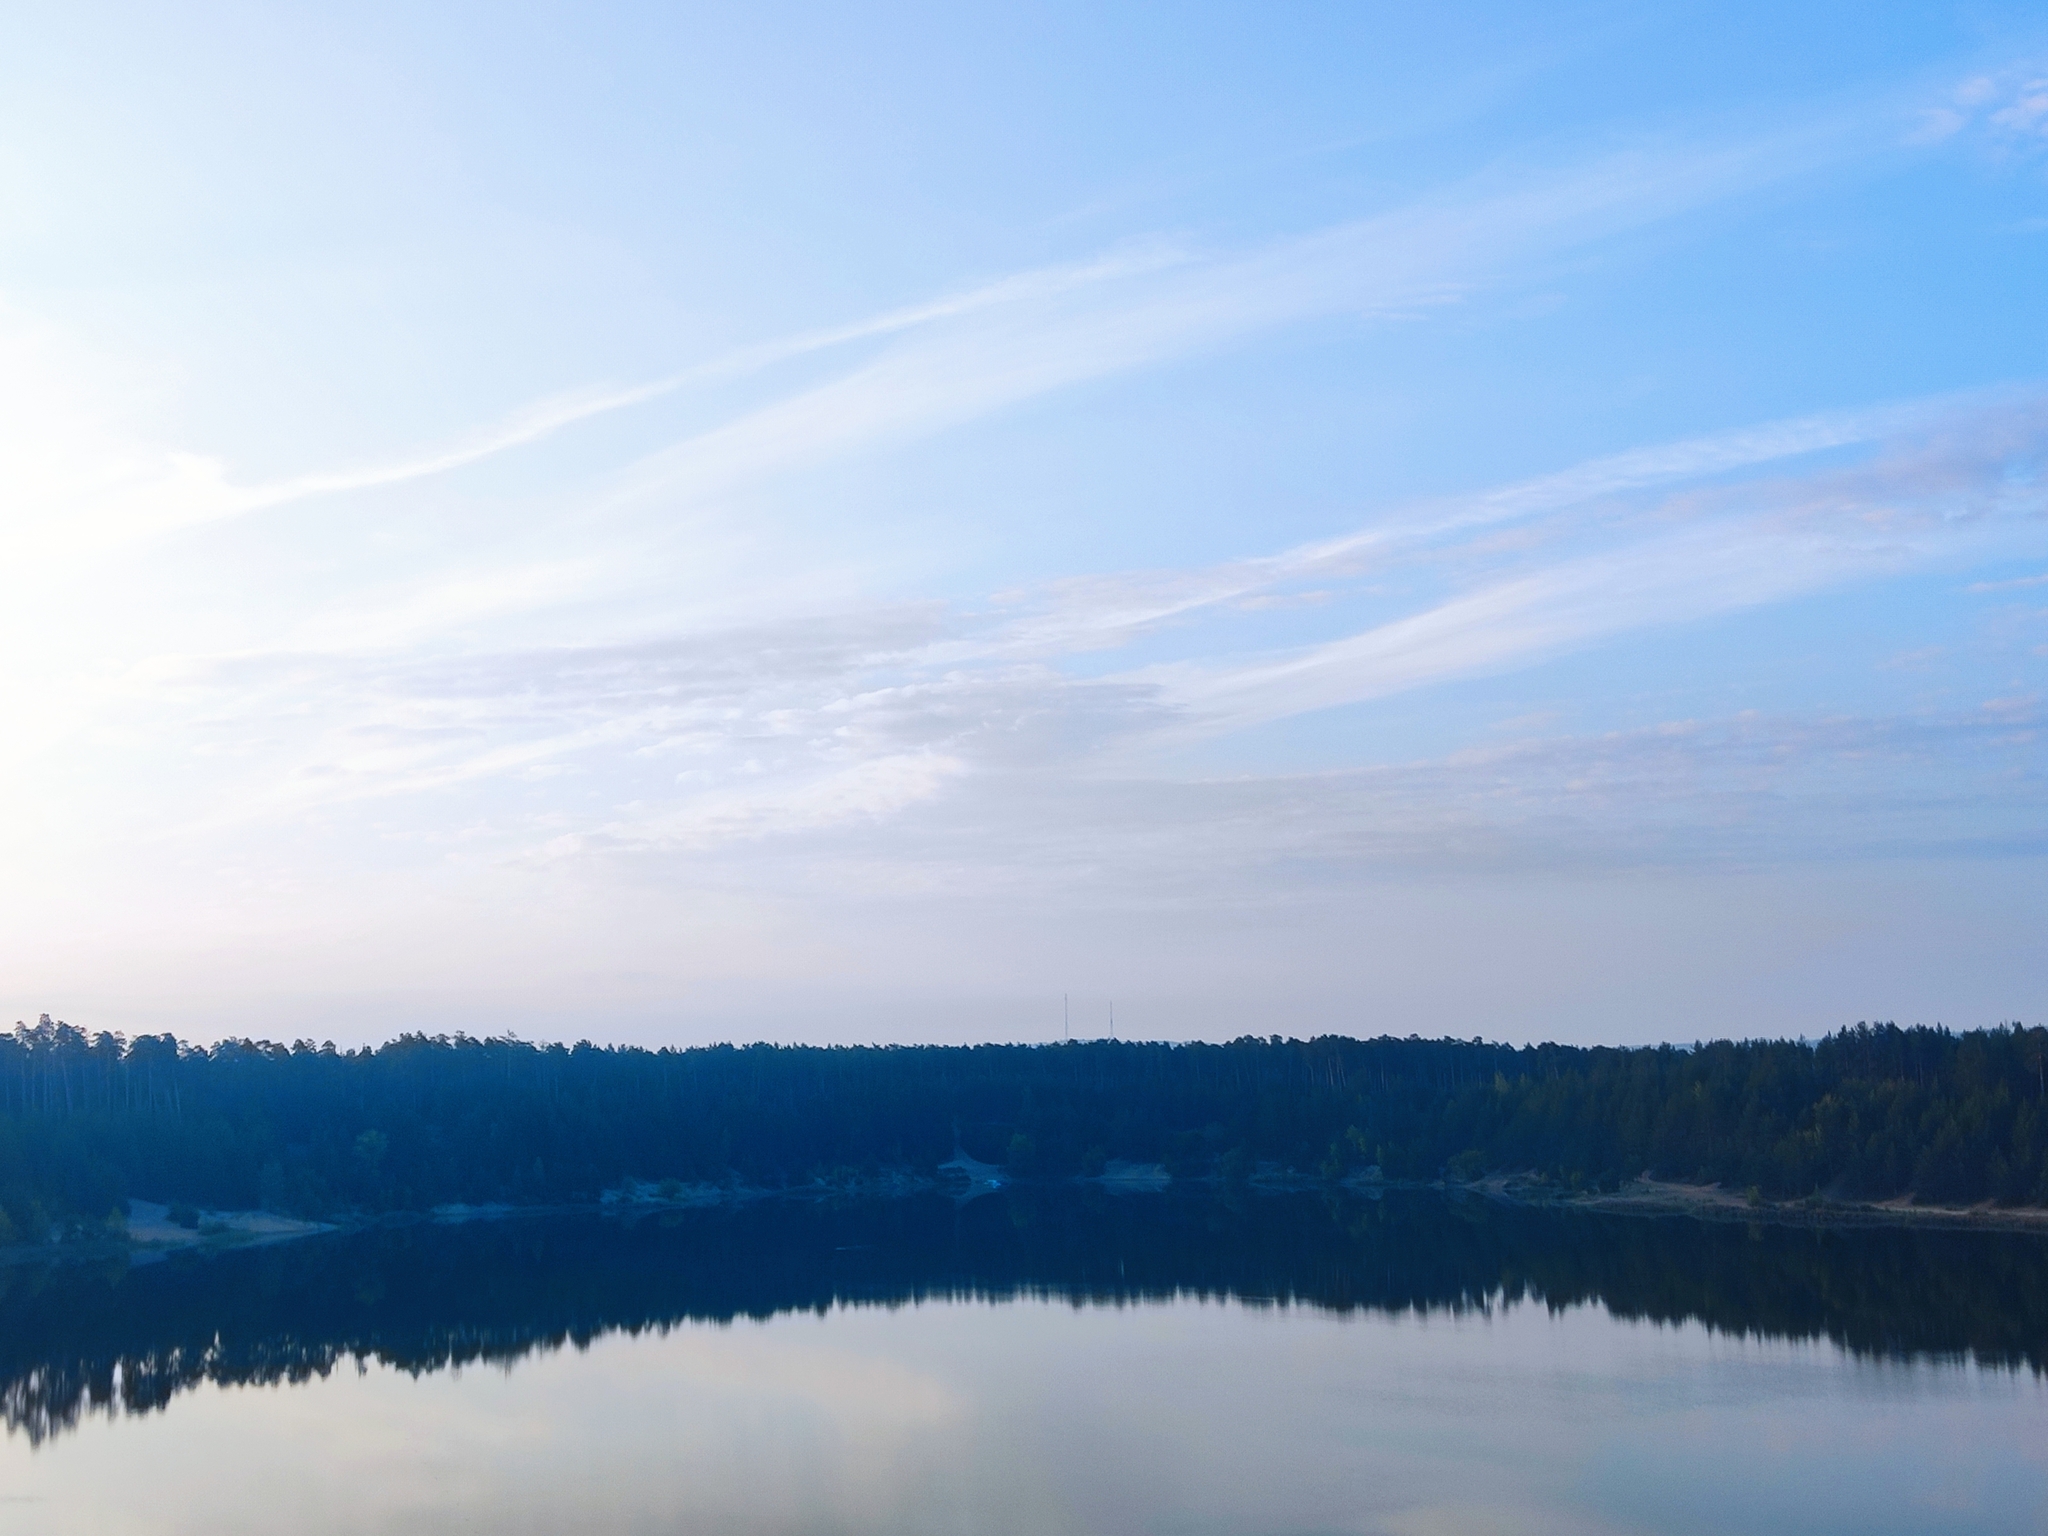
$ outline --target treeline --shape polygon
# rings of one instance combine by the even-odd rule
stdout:
[[[374,1049],[232,1040],[209,1047],[83,1031],[45,1018],[0,1039],[0,1239],[29,1239],[104,1220],[128,1197],[307,1215],[425,1209],[448,1203],[554,1204],[593,1199],[628,1180],[785,1186],[932,1170],[961,1152],[1027,1179],[1096,1174],[1111,1160],[1163,1163],[1177,1177],[1346,1179],[1377,1168],[1386,1179],[1468,1178],[1492,1170],[1534,1171],[1568,1188],[1611,1187],[1638,1173],[1756,1188],[1761,1195],[2048,1205],[2048,1030],[2008,1026],[1971,1032],[1859,1025],[1816,1042],[1720,1041],[1682,1048],[1515,1047],[1472,1040],[1245,1037],[1225,1044],[1079,1042],[1047,1045],[637,1048],[411,1034]]]

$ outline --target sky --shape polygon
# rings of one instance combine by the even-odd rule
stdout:
[[[1410,1033],[1615,1043],[1823,1032],[1867,1018],[1972,1027],[2048,1016],[2048,21],[2026,4],[670,6],[125,6],[10,3],[0,106],[0,1007],[96,1028],[365,1043],[413,1029],[657,1044]]]

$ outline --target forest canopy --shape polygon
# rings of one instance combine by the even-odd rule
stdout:
[[[46,1017],[0,1036],[0,1241],[35,1239],[99,1222],[130,1198],[307,1215],[423,1210],[450,1203],[569,1204],[637,1180],[773,1188],[932,1172],[961,1152],[1025,1179],[1094,1175],[1114,1160],[1163,1164],[1174,1176],[1308,1180],[1469,1178],[1491,1171],[1533,1172],[1571,1189],[1611,1188],[1638,1174],[1751,1188],[1767,1196],[2048,1204],[2048,1030],[2010,1025],[1969,1032],[1863,1023],[1813,1042],[1747,1040],[1631,1048],[1505,1045],[1482,1040],[1251,1036],[1220,1044],[1092,1041],[1036,1045],[631,1047],[412,1034],[371,1049],[233,1039],[210,1046],[82,1030]]]

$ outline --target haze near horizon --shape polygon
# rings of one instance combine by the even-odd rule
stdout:
[[[0,635],[3,1002],[96,1029],[374,1041],[414,1028],[638,1042],[1049,1039],[1062,1032],[1174,1038],[1341,1032],[1620,1042],[1822,1032],[1866,1018],[1972,1027],[2048,1014],[2048,793],[2042,733],[2048,670],[2048,33],[2033,6],[1172,7],[587,9],[518,5],[413,9],[23,8],[0,68]]]

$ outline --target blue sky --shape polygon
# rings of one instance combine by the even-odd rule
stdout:
[[[1045,1038],[1061,1027],[1175,1038],[1331,1030],[1619,1041],[1825,1030],[1864,1017],[1975,1025],[2048,1014],[2048,757],[2048,27],[2026,6],[573,7],[125,8],[20,6],[0,68],[0,711],[1,1001],[91,1026],[367,1040],[412,1027],[636,1040]]]

